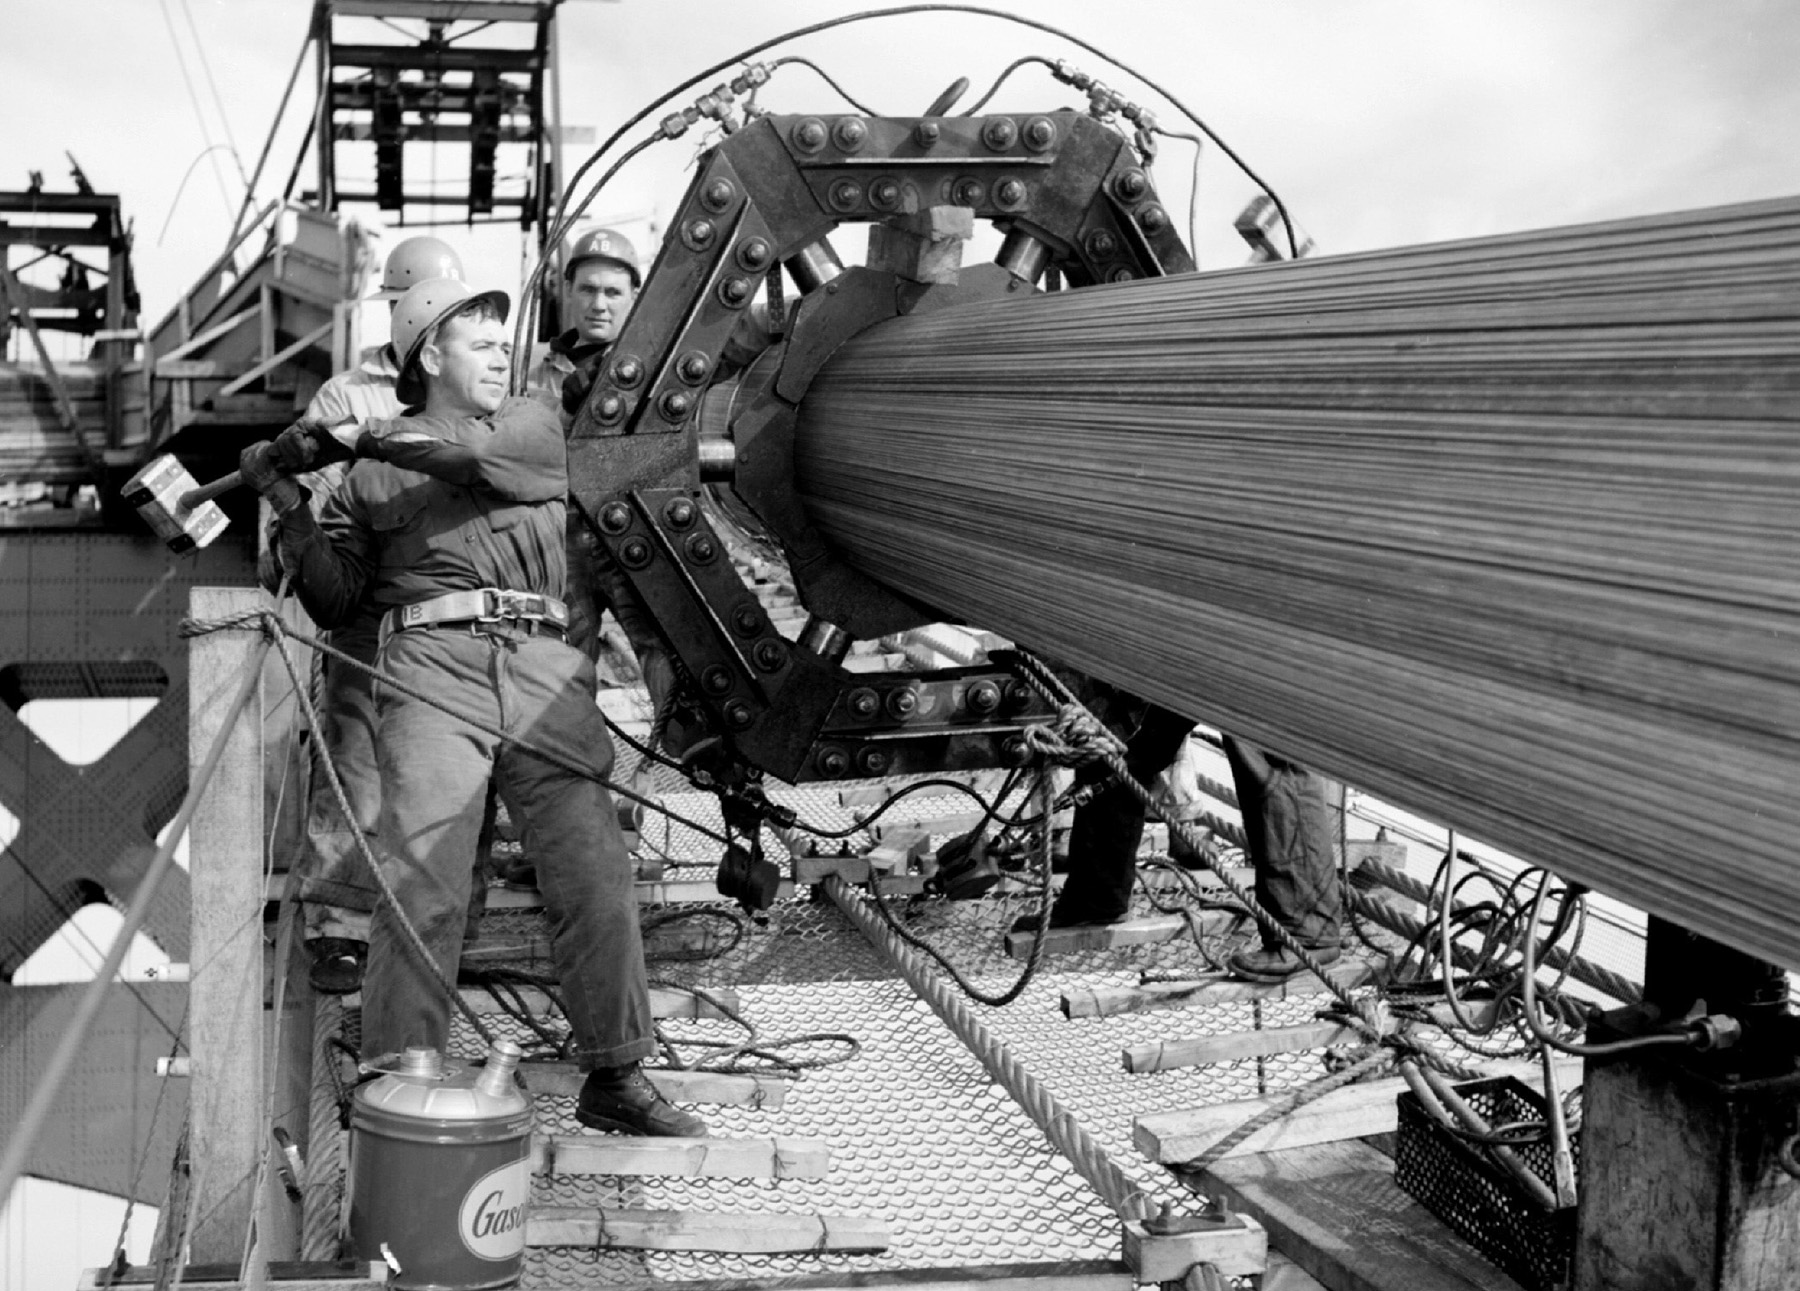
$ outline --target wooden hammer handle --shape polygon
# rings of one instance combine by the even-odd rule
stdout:
[[[212,499],[239,486],[244,482],[241,471],[232,471],[226,475],[187,491],[179,498],[180,506],[185,509],[191,510]]]

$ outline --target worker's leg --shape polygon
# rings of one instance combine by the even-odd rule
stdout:
[[[704,1122],[661,1101],[636,1067],[656,1049],[634,887],[634,873],[606,787],[520,747],[503,749],[498,764],[501,783],[522,811],[537,854],[538,879],[549,921],[553,956],[581,1067],[591,1073],[578,1102],[578,1117],[591,1126],[656,1134],[703,1135]],[[500,659],[499,691],[506,730],[529,743],[556,751],[603,777],[613,770],[612,747],[596,705],[594,666],[584,653],[549,638],[520,636]]]
[[[312,741],[306,832],[299,892],[303,905],[305,936],[312,959],[309,975],[315,989],[332,994],[352,993],[360,987],[371,913],[379,896],[357,840],[373,844],[382,800],[375,748],[375,709],[370,674],[339,659],[320,657],[313,698],[321,726]],[[377,636],[370,622],[357,622],[329,634],[332,645],[366,664],[374,663]],[[351,810],[348,819],[340,808],[323,764],[329,757]]]
[[[401,907],[435,962],[437,971],[421,962],[403,935],[397,914],[383,903],[373,923],[363,1002],[363,1053],[372,1056],[416,1045],[446,1048],[451,1007],[442,979],[455,980],[468,906],[472,854],[480,827],[495,755],[494,740],[455,717],[388,687],[377,693],[383,798],[381,865]],[[492,679],[497,643],[454,626],[396,634],[382,655],[386,671],[455,709],[497,725],[501,716]]]
[[[1113,781],[1076,809],[1070,837],[1068,877],[1051,914],[1052,927],[1115,922],[1129,910],[1146,813],[1142,800],[1124,783]],[[1146,787],[1172,762],[1194,723],[1152,703],[1118,715],[1109,725],[1126,741],[1126,767],[1137,782]],[[1093,763],[1077,770],[1076,785],[1096,783],[1111,776],[1103,763]]]
[[[1255,898],[1295,940],[1327,961],[1337,958],[1340,938],[1341,894],[1335,863],[1325,781],[1299,764],[1228,735],[1223,740],[1242,812],[1248,850],[1255,872]],[[1301,966],[1270,932],[1263,931],[1263,949],[1234,956],[1231,967],[1248,977],[1289,976]]]

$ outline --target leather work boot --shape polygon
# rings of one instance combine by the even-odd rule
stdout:
[[[669,1103],[648,1079],[637,1063],[624,1068],[597,1069],[589,1073],[580,1092],[575,1115],[580,1123],[590,1128],[640,1136],[703,1137],[709,1132],[702,1119]]]
[[[1077,927],[1096,927],[1107,926],[1123,922],[1129,917],[1129,910],[1112,915],[1097,915],[1090,912],[1064,909],[1060,904],[1052,906],[1049,916],[1049,926],[1052,930]],[[1035,933],[1039,930],[1040,916],[1036,914],[1021,915],[1014,921],[1009,930],[1014,933]]]
[[[319,937],[306,943],[310,958],[308,981],[316,992],[327,995],[352,995],[361,989],[368,948],[365,942],[336,937]]]
[[[1285,947],[1276,946],[1237,952],[1228,959],[1226,965],[1233,975],[1247,981],[1268,984],[1280,983],[1306,970],[1300,959]],[[1309,952],[1320,964],[1327,965],[1339,959],[1342,952],[1340,946],[1331,945],[1320,947],[1307,947]]]

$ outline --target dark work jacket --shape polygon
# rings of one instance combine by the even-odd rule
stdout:
[[[364,597],[383,611],[454,591],[490,587],[562,597],[566,578],[565,530],[567,473],[563,434],[555,414],[531,399],[511,398],[489,417],[447,418],[413,415],[366,426],[357,446],[359,459],[315,522],[307,508],[296,508],[282,521],[281,552],[303,606],[319,626],[332,627],[352,616]]]

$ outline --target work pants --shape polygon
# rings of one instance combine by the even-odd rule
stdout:
[[[305,843],[300,860],[299,896],[304,904],[306,938],[329,936],[368,940],[368,916],[377,904],[378,892],[357,842],[358,833],[372,841],[381,809],[380,774],[376,756],[376,715],[371,675],[336,658],[319,656],[312,697],[320,725],[311,742]],[[377,649],[376,618],[369,614],[329,634],[331,646],[373,666]],[[350,808],[349,820],[341,810],[323,765],[328,757],[336,770]]]
[[[1254,897],[1302,945],[1315,948],[1339,945],[1342,896],[1332,846],[1332,825],[1325,781],[1299,764],[1227,734],[1223,741],[1242,815],[1248,853],[1255,872]],[[1262,943],[1271,950],[1279,944],[1265,930]]]
[[[621,1066],[649,1056],[655,1047],[632,869],[610,796],[604,786],[494,737],[420,700],[377,686],[382,797],[380,863],[404,912],[438,965],[454,979],[469,893],[469,856],[481,826],[487,783],[494,777],[527,833],[550,926],[552,958],[582,1067]],[[385,672],[447,705],[514,736],[553,750],[603,777],[612,771],[613,749],[596,706],[594,666],[581,652],[555,639],[496,625],[448,625],[393,634],[381,653]],[[446,1047],[451,1005],[434,974],[405,942],[394,912],[384,904],[375,917],[363,1001],[363,1053],[369,1057],[413,1046]]]

